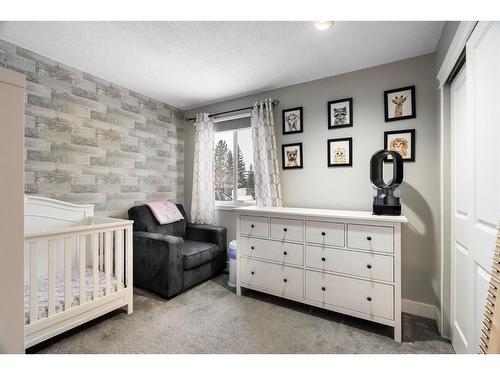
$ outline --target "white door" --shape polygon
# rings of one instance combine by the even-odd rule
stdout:
[[[499,113],[500,93],[500,22],[484,22],[477,25],[466,45],[466,67],[460,72],[451,85],[452,189],[452,308],[451,316],[452,326],[452,343],[457,353],[477,353],[480,333],[493,254],[498,221],[500,216],[500,117]]]

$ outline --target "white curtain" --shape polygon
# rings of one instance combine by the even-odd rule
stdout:
[[[207,113],[201,113],[197,115],[195,123],[195,141],[192,196],[191,211],[191,221],[195,223],[204,224],[213,224],[215,221],[215,198],[213,168],[214,127],[214,123]]]
[[[271,99],[267,99],[259,103],[255,103],[251,113],[251,123],[254,153],[255,194],[257,206],[262,207],[268,206],[275,207],[281,206],[281,193],[275,134],[274,124]]]

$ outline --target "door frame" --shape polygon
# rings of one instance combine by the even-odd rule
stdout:
[[[450,314],[451,310],[451,202],[449,193],[451,188],[451,117],[450,86],[448,79],[460,57],[472,32],[478,21],[462,21],[459,25],[452,41],[439,70],[437,76],[439,82],[440,98],[440,178],[440,263],[440,289],[439,308],[440,312],[439,316],[438,327],[441,336],[447,338],[451,338],[451,318]]]

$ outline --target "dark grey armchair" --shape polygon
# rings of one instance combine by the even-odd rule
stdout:
[[[190,287],[221,273],[226,265],[226,245],[227,231],[225,227],[188,223],[186,214],[181,204],[177,206],[185,219],[174,223],[160,225],[147,205],[130,208],[128,212],[129,218],[134,221],[133,246],[134,244],[133,265],[134,285],[154,292],[165,298],[169,298]]]

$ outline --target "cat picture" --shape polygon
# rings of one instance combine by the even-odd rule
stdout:
[[[287,166],[290,167],[296,167],[297,165],[297,156],[298,150],[296,149],[294,150],[288,150],[286,151],[287,161]]]
[[[303,109],[304,108],[300,107],[293,108],[282,110],[282,119],[283,135],[297,133],[303,133]]]
[[[282,145],[282,161],[283,169],[291,169],[302,168],[303,166],[302,143],[295,143],[293,144],[286,144]]]
[[[329,112],[328,117],[328,128],[331,129],[347,127],[353,127],[353,109],[352,98],[345,98],[347,99],[336,100],[328,102],[328,108]]]
[[[343,138],[329,139],[327,142],[327,151],[328,167],[347,167],[352,166],[352,138],[350,137],[348,138]]]

